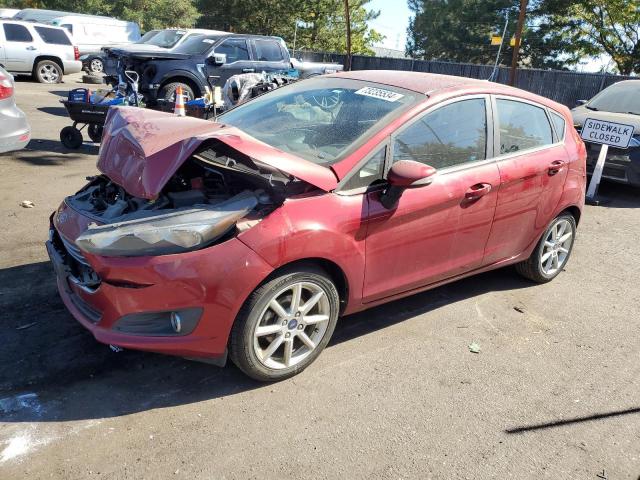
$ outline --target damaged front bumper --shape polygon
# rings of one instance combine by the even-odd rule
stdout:
[[[59,293],[65,305],[72,315],[102,343],[126,348],[187,357],[219,364],[224,363],[229,332],[235,318],[245,298],[272,269],[266,262],[236,238],[206,249],[180,254],[149,257],[100,257],[87,254],[84,258],[98,279],[98,283],[88,284],[78,273],[76,254],[69,251],[62,239],[62,235],[52,224],[50,237],[46,247],[55,271]],[[180,324],[176,332],[176,315]]]

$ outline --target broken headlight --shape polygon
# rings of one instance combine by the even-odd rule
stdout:
[[[246,191],[215,205],[201,205],[175,210],[169,213],[147,212],[144,217],[118,223],[90,227],[75,240],[78,247],[88,253],[104,256],[134,256],[157,255],[179,253],[204,247],[223,236],[233,228],[237,221],[249,213],[257,204],[257,199],[254,193]]]

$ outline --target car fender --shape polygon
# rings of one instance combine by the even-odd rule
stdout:
[[[362,222],[363,210],[366,204],[363,195],[343,196],[332,193],[325,193],[302,198],[290,199],[255,226],[241,233],[238,238],[275,269],[277,269],[296,261],[320,259],[328,261],[336,265],[342,272],[347,284],[348,298],[342,299],[346,305],[344,313],[354,311],[361,303],[365,264],[365,252],[366,222]]]

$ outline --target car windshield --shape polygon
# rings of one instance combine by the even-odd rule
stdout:
[[[159,30],[151,30],[143,35],[138,41],[137,41],[133,43],[139,44],[143,44],[148,42],[149,40],[160,32]]]
[[[337,162],[349,150],[363,141],[385,125],[390,119],[417,102],[418,97],[424,97],[414,92],[386,85],[363,81],[331,77],[323,77],[298,82],[263,95],[231,110],[220,117],[220,122],[240,129],[257,139],[277,148],[322,165],[330,165]]]
[[[212,48],[213,45],[220,36],[212,36],[208,35],[206,36],[201,34],[199,35],[192,35],[181,44],[171,51],[173,52],[191,55],[200,55],[205,53]]]
[[[640,115],[640,81],[635,80],[631,81],[617,83],[607,88],[595,96],[587,105],[588,108],[609,112],[620,113],[630,113]]]
[[[148,40],[146,43],[168,49],[173,47],[186,33],[184,30],[166,30],[159,32]]]

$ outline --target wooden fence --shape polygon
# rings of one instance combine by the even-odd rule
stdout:
[[[634,79],[640,79],[635,77],[595,73],[585,73],[569,71],[533,69],[519,69],[516,78],[516,87],[550,98],[571,108],[576,106],[578,100],[589,99],[603,89],[621,80]],[[437,61],[432,61],[353,55],[352,60],[352,70],[370,70],[380,69],[425,72],[461,76],[480,79],[489,79],[493,70],[493,66]],[[345,55],[339,54],[308,52],[300,52],[303,60],[311,61],[336,62],[344,65]],[[509,75],[509,69],[505,67],[499,67],[495,80],[506,85]]]

